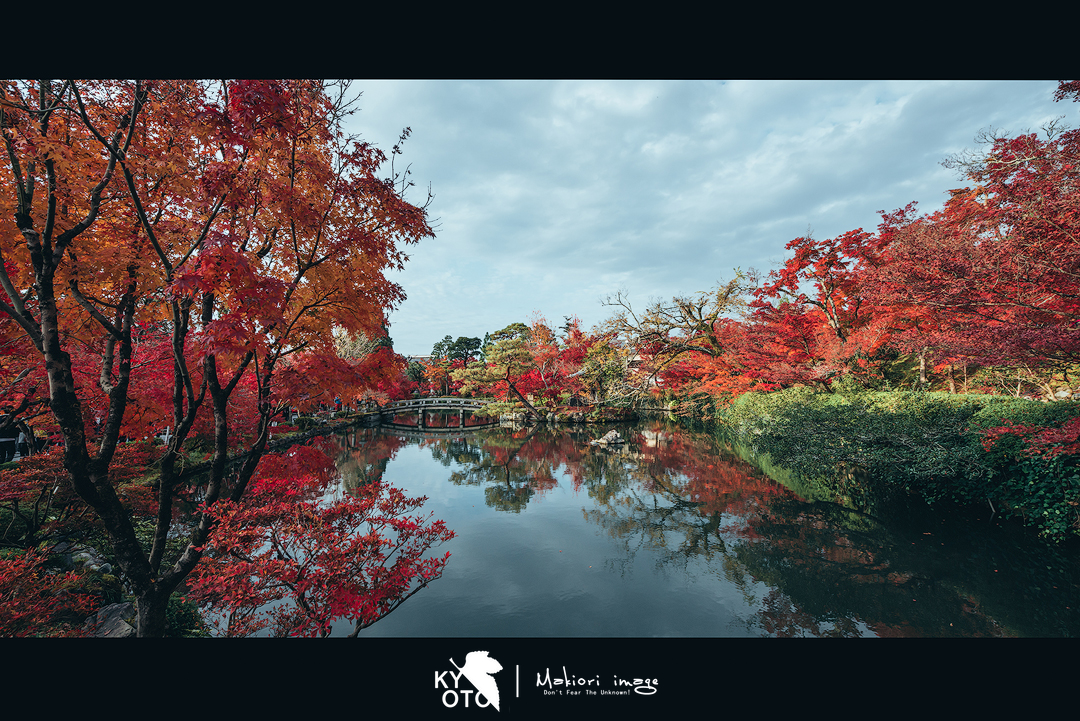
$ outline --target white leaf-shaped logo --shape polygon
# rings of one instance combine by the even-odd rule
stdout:
[[[458,666],[451,657],[450,661],[458,670],[498,711],[499,707],[499,693],[497,684],[492,675],[502,670],[501,664],[489,656],[487,651],[475,651],[467,654],[465,666]]]

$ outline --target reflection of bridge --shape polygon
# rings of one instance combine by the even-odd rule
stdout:
[[[492,424],[460,427],[430,427],[420,428],[413,426],[387,423],[381,426],[381,432],[389,435],[412,440],[430,440],[436,438],[440,440],[459,441],[474,437],[475,432],[492,428]]]
[[[440,397],[398,401],[390,403],[380,409],[380,419],[382,424],[394,427],[433,431],[456,431],[499,423],[498,417],[486,418],[475,418],[471,413],[486,406],[491,401],[454,397]],[[457,410],[457,425],[433,426],[428,421],[428,412]],[[395,416],[408,415],[416,413],[417,424],[394,423]],[[470,418],[477,422],[465,425],[465,412],[470,411]]]

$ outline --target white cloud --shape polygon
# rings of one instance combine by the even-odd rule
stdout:
[[[540,310],[553,322],[576,312],[588,326],[607,316],[598,299],[624,287],[636,302],[705,289],[738,267],[767,270],[784,257],[784,244],[812,226],[817,237],[829,237],[857,227],[876,228],[879,209],[892,210],[916,199],[924,211],[934,210],[961,180],[938,164],[948,155],[970,147],[978,130],[992,125],[1018,132],[1075,109],[1052,103],[1053,82],[750,81],[714,82],[357,82],[364,95],[353,127],[385,150],[405,125],[414,130],[404,152],[420,191],[430,182],[436,197],[430,211],[441,222],[438,237],[409,250],[413,259],[399,278],[410,298],[392,317],[392,334],[399,352],[423,353],[445,335],[481,336]]]

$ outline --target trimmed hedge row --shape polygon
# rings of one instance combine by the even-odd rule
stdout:
[[[1005,514],[1022,516],[1026,523],[1036,526],[1044,537],[1058,540],[1080,531],[1080,456],[1064,454],[1051,458],[1031,453],[1019,435],[1001,436],[989,449],[983,448],[984,431],[1010,424],[1056,429],[1080,415],[1080,402],[1047,403],[997,396],[905,391],[882,392],[862,391],[824,393],[805,388],[794,388],[770,393],[745,393],[721,414],[721,420],[757,451],[767,452],[775,463],[809,478],[840,480],[854,469],[863,470],[870,484],[883,488],[901,488],[921,495],[929,503],[945,498],[967,503],[989,503]]]

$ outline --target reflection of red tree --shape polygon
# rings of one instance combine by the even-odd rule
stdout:
[[[588,473],[584,463],[590,454],[598,452],[594,448],[584,445],[566,432],[555,438],[551,446],[553,454],[553,463],[562,466],[563,473],[569,476],[575,493],[582,491],[586,484]]]
[[[857,626],[858,620],[841,616],[832,623],[825,625],[812,615],[799,608],[789,597],[776,588],[770,590],[762,603],[762,607],[758,614],[761,627],[770,637],[803,637],[807,635],[817,637],[858,637],[862,635]]]
[[[664,430],[661,426],[657,425],[641,434],[642,444],[643,468],[647,473],[646,489],[655,492],[672,492],[699,506],[698,511],[703,516],[725,513],[743,516],[775,497],[794,497],[792,493],[746,462],[718,453],[714,440],[709,436]]]
[[[324,437],[323,442],[335,444],[326,451],[329,455],[335,455],[337,466],[344,477],[347,486],[353,483],[374,482],[380,481],[387,464],[407,442],[404,438],[391,434],[381,433],[374,428],[358,429],[354,428],[344,434]]]
[[[893,625],[889,625],[881,623],[874,623],[872,624],[867,624],[868,628],[874,632],[878,637],[885,638],[923,638],[926,634],[906,623],[900,623]]]
[[[561,454],[559,446],[563,446],[561,436],[553,439],[546,434],[538,434],[535,429],[522,429],[512,432],[510,443],[489,443],[482,446],[484,452],[490,455],[492,465],[505,467],[509,473],[513,469],[514,475],[527,477],[527,485],[534,499],[558,485],[555,471],[559,464]]]

